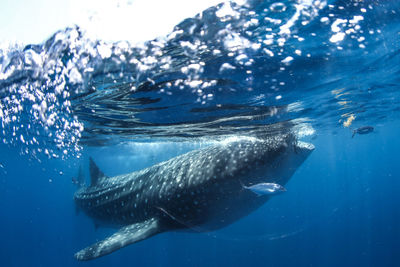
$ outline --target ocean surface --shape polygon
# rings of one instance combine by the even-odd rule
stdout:
[[[62,29],[40,44],[2,46],[0,50],[0,212],[0,266],[400,266],[400,159],[400,1],[386,0],[315,1],[310,0],[223,2],[179,23],[168,35],[140,44],[121,42],[112,43],[92,39],[78,26]],[[116,229],[95,227],[91,219],[76,211],[73,198],[76,187],[71,180],[82,166],[88,179],[88,160],[91,156],[106,175],[111,176],[139,170],[189,151],[217,143],[233,136],[260,136],[274,133],[278,127],[288,127],[302,140],[313,143],[316,149],[296,172],[286,186],[287,192],[274,197],[258,210],[230,226],[211,233],[164,233],[90,262],[77,262],[73,256],[79,250],[114,233]],[[363,126],[373,126],[373,131],[364,135],[353,131]]]

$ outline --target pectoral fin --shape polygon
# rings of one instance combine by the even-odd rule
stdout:
[[[106,255],[126,246],[140,241],[150,237],[162,231],[160,230],[158,219],[153,218],[143,222],[130,225],[122,228],[117,232],[109,237],[90,246],[76,253],[74,257],[78,260],[83,261],[94,259]]]

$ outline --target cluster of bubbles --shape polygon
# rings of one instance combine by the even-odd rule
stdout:
[[[78,70],[80,64],[74,64],[79,62],[78,45],[75,41],[79,32],[71,30],[57,33],[43,45],[29,45],[22,48],[8,48],[0,50],[0,92],[1,96],[0,103],[0,117],[2,129],[2,143],[19,145],[21,152],[36,157],[43,153],[49,157],[65,157],[71,154],[79,154],[80,147],[78,141],[83,130],[83,124],[72,113],[70,96],[76,85],[81,85],[82,76]],[[84,62],[80,62],[82,70]]]
[[[174,30],[166,39],[161,41],[162,46],[174,44],[187,56],[187,61],[179,62],[181,65],[180,69],[186,79],[183,85],[195,89],[192,91],[199,94],[199,101],[205,104],[207,99],[212,99],[213,95],[207,94],[206,88],[213,85],[210,81],[200,80],[206,67],[214,62],[208,63],[206,59],[223,57],[227,59],[214,68],[220,77],[235,72],[243,73],[243,79],[246,90],[252,91],[253,72],[252,68],[257,58],[264,57],[270,58],[277,57],[281,62],[281,71],[285,71],[285,66],[289,65],[293,58],[292,54],[300,56],[302,52],[284,44],[293,38],[301,42],[305,40],[291,31],[296,32],[300,25],[305,25],[311,22],[326,5],[326,1],[310,1],[299,0],[295,1],[279,2],[266,1],[262,3],[252,3],[256,1],[228,1],[206,10],[202,13],[177,25]],[[167,60],[166,70],[171,67],[171,61]],[[152,57],[151,62],[157,62],[158,58]]]

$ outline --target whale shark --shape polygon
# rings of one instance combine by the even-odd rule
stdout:
[[[252,137],[234,138],[203,148],[183,154],[139,171],[107,178],[91,158],[89,165],[91,185],[85,186],[80,175],[79,189],[73,194],[76,207],[94,220],[96,224],[103,224],[120,228],[117,232],[106,238],[77,252],[75,258],[82,261],[94,259],[113,252],[121,248],[148,238],[160,233],[171,231],[207,232],[216,230],[233,223],[249,214],[261,206],[273,196],[273,194],[256,194],[250,190],[254,185],[267,183],[284,186],[297,169],[314,149],[312,144],[299,141],[291,131],[260,138]]]

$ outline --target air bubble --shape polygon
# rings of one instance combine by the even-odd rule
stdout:
[[[273,12],[285,12],[287,8],[285,4],[280,2],[276,2],[278,3],[274,3],[270,6],[270,10]]]

